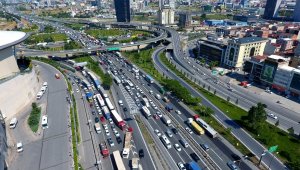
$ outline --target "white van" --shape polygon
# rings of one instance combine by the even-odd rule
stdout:
[[[42,128],[44,129],[48,128],[48,119],[46,115],[45,115],[43,116],[42,117]]]
[[[162,97],[158,94],[156,94],[155,96],[159,101],[161,98]]]
[[[10,122],[9,126],[10,126],[11,129],[15,128],[18,122],[19,121],[15,118],[13,118]]]

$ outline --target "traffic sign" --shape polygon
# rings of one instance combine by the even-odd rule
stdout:
[[[276,146],[271,146],[268,151],[271,153],[275,152],[277,150],[278,146],[279,145],[274,145]]]
[[[107,49],[109,51],[120,51],[120,48],[116,47],[112,47]]]

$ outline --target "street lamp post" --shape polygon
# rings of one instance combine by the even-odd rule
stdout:
[[[264,150],[261,155],[260,158],[258,165],[258,168],[260,166],[262,159],[263,156],[266,155],[267,150]]]

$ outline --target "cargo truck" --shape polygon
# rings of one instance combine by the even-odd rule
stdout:
[[[103,156],[103,158],[105,158],[109,156],[109,150],[105,141],[103,141],[100,143],[100,147],[101,153]]]
[[[163,115],[162,117],[162,121],[168,126],[172,125],[171,124],[171,120],[167,115]]]
[[[124,145],[122,153],[122,157],[128,159],[130,151],[131,146],[132,132],[126,132],[125,135]]]
[[[187,169],[190,170],[201,170],[201,169],[198,164],[194,161],[190,162],[189,161]]]
[[[98,122],[96,123],[95,124],[95,129],[97,133],[101,133],[101,128],[99,122]]]
[[[132,170],[138,170],[139,168],[139,158],[132,158],[131,163]]]
[[[107,120],[111,118],[110,116],[110,112],[107,106],[103,106],[105,107],[102,107],[102,110],[104,115]]]
[[[206,132],[198,125],[199,124],[192,119],[194,118],[188,118],[188,121],[187,121],[194,130],[195,131],[200,135],[202,135]]]

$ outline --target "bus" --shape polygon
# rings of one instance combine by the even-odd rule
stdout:
[[[217,137],[218,134],[217,131],[216,131],[209,125],[203,120],[201,118],[200,119],[198,115],[194,115],[194,118],[197,123],[203,128],[204,128],[208,136],[209,136],[213,138]]]
[[[134,86],[132,82],[129,80],[127,80],[128,85],[131,87],[133,87]]]
[[[121,80],[116,76],[114,76],[114,80],[117,85],[121,84]]]
[[[162,135],[160,138],[162,142],[165,146],[167,149],[168,149],[172,148],[171,142],[169,140],[166,136],[167,135]]]
[[[105,98],[105,101],[110,111],[114,110],[114,107],[109,98]]]
[[[142,104],[147,107],[151,107],[150,106],[148,99],[144,97],[143,99],[142,97]]]
[[[117,170],[126,170],[125,166],[122,159],[119,151],[117,150],[113,152],[113,157],[115,165]]]
[[[146,75],[145,78],[146,81],[151,84],[155,81],[153,79],[150,75]]]
[[[105,106],[105,103],[103,99],[100,94],[97,94],[95,95],[97,100],[98,100],[98,102],[101,107]]]
[[[146,106],[143,106],[142,108],[142,112],[143,112],[146,118],[151,116],[151,114],[149,110]]]
[[[100,88],[100,82],[94,74],[90,72],[87,72],[88,76],[89,75],[93,82],[95,86],[95,87]]]

